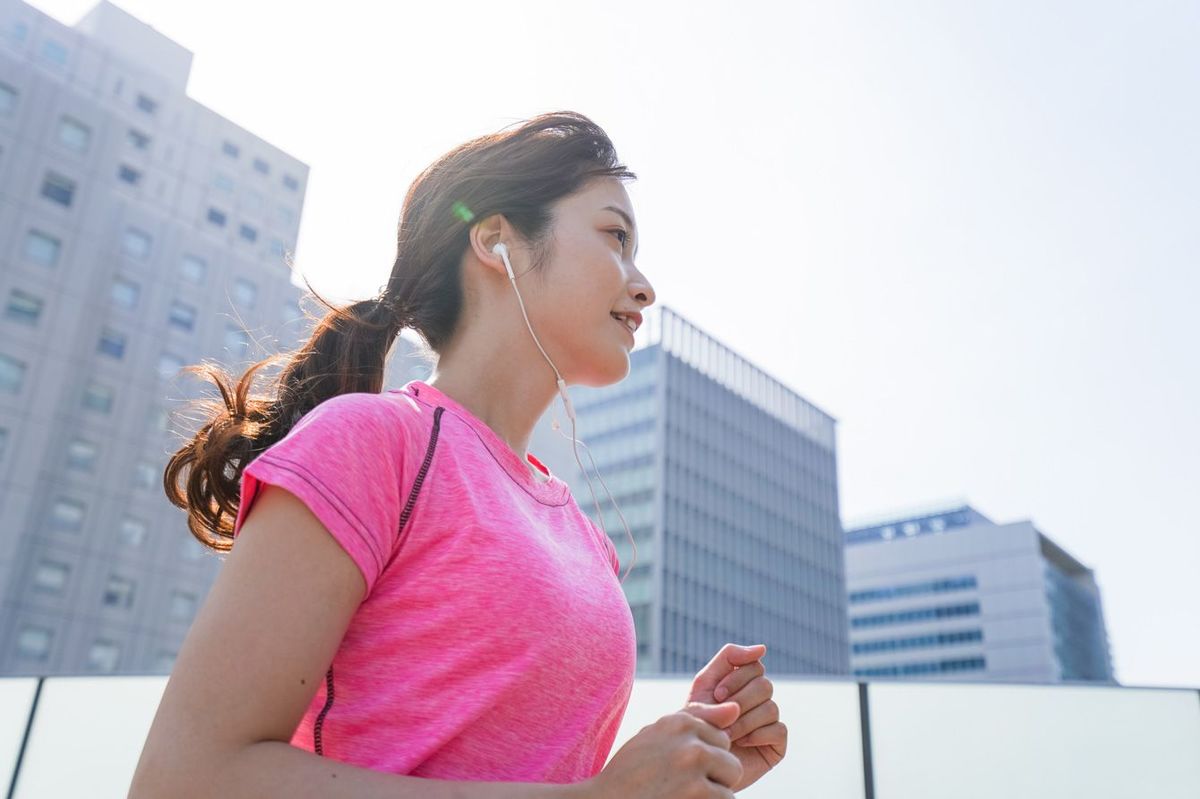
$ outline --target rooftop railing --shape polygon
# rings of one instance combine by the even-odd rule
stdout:
[[[788,755],[775,769],[738,796],[821,799],[1195,799],[1200,796],[1200,692],[1194,689],[1144,688],[1074,684],[1041,685],[899,680],[870,682],[770,675],[789,738]],[[91,676],[87,677],[0,678],[0,772],[9,775],[9,798],[124,797],[167,679],[163,676]],[[680,707],[691,682],[685,678],[638,678],[613,753],[642,727]]]

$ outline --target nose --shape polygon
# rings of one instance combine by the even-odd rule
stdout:
[[[629,289],[632,296],[644,307],[650,306],[654,303],[656,296],[653,288],[647,279],[639,272],[635,272],[635,278],[629,283]]]

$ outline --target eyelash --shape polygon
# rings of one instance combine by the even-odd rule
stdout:
[[[622,234],[623,238],[619,238],[623,250],[626,245],[628,241],[628,232],[623,229],[619,228],[608,232],[613,233],[618,233]]]

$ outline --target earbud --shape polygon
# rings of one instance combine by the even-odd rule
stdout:
[[[506,245],[502,242],[498,242],[493,248],[493,252],[501,256],[506,268],[506,270],[510,280],[515,280],[515,278],[511,264],[508,257],[508,253]]]

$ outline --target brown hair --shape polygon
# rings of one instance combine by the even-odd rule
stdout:
[[[237,382],[218,364],[202,363],[185,369],[215,383],[221,398],[196,401],[202,410],[201,427],[170,458],[163,475],[164,489],[171,503],[187,511],[189,531],[206,546],[225,553],[233,547],[232,530],[239,506],[241,473],[252,460],[283,437],[308,411],[333,396],[354,392],[382,392],[386,357],[398,332],[404,327],[413,328],[436,353],[455,333],[462,303],[461,266],[472,222],[500,212],[536,250],[535,269],[543,262],[553,216],[551,204],[583,187],[591,179],[604,176],[637,179],[618,159],[606,132],[582,114],[566,111],[543,114],[492,134],[475,138],[446,153],[417,176],[406,194],[398,226],[396,259],[382,295],[336,307],[312,292],[329,311],[316,324],[308,340],[296,350],[266,358],[249,367]],[[284,363],[265,393],[250,393],[256,372],[266,365]]]

